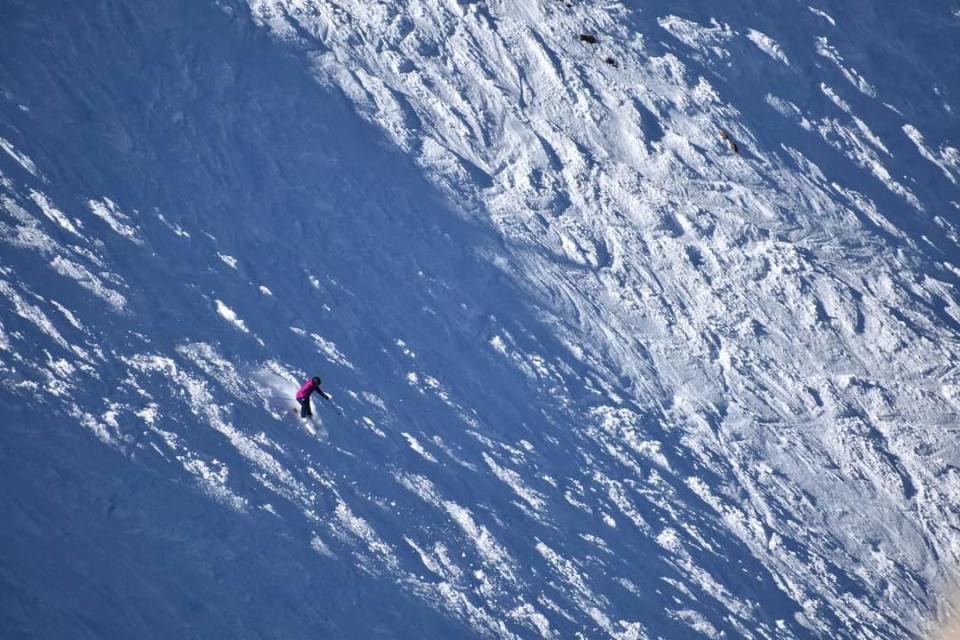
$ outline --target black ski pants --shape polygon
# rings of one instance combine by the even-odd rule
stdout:
[[[312,414],[309,395],[302,399],[298,399],[301,408],[300,413],[300,417],[305,418],[312,417]]]

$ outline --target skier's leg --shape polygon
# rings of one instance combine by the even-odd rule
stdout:
[[[300,413],[300,417],[305,418],[310,417],[309,400],[307,399],[297,399],[301,407]]]

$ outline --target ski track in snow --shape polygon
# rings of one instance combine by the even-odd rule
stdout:
[[[960,180],[958,140],[942,138],[943,123],[910,122],[884,99],[903,106],[856,40],[844,41],[833,17],[814,7],[783,9],[796,28],[745,22],[736,11],[696,19],[668,5],[322,0],[249,0],[253,23],[293,50],[321,87],[335,87],[358,114],[427,176],[432,192],[396,185],[384,160],[342,185],[279,184],[275,201],[256,177],[286,180],[298,156],[270,155],[250,173],[255,212],[220,225],[188,199],[146,203],[105,192],[81,192],[44,147],[10,126],[0,146],[0,387],[6,407],[49,408],[133,464],[181,479],[248,523],[262,516],[283,523],[282,544],[388,584],[414,600],[480,637],[895,637],[927,633],[949,607],[936,601],[960,565],[958,442],[960,230],[947,206]],[[294,416],[293,392],[319,366],[338,404],[314,400],[315,426]],[[380,181],[385,192],[369,194],[369,227],[322,199],[328,190],[341,198]],[[364,162],[317,147],[309,165],[359,172]],[[430,198],[448,199],[459,229],[429,216]],[[241,169],[214,151],[208,179]],[[384,257],[372,238],[407,232]],[[287,220],[302,198],[317,218]],[[110,139],[126,150],[127,134],[118,124]],[[225,20],[243,11],[217,2]],[[270,120],[257,102],[254,122]],[[801,74],[811,93],[795,89]]]

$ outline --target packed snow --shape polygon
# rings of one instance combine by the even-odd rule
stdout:
[[[101,637],[883,638],[928,637],[957,610],[949,599],[960,564],[960,191],[957,10],[948,0],[880,8],[868,2],[801,4],[674,2],[251,0],[93,3],[60,7],[11,0],[0,23],[0,406],[7,423],[0,433],[0,635],[7,637]],[[293,395],[314,374],[335,400],[313,399],[314,419],[301,420]]]

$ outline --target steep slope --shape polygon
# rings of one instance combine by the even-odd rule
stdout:
[[[0,402],[9,424],[2,432],[2,530],[0,628],[5,636],[453,637],[901,637],[929,630],[960,553],[958,529],[957,230],[959,168],[954,110],[957,18],[945,1],[920,10],[750,2],[722,11],[705,3],[581,4],[514,2],[254,2],[244,5],[115,1],[87,7],[9,1],[0,33],[0,296]],[[289,413],[297,380],[320,370],[344,415],[320,405],[316,426],[303,426]]]

